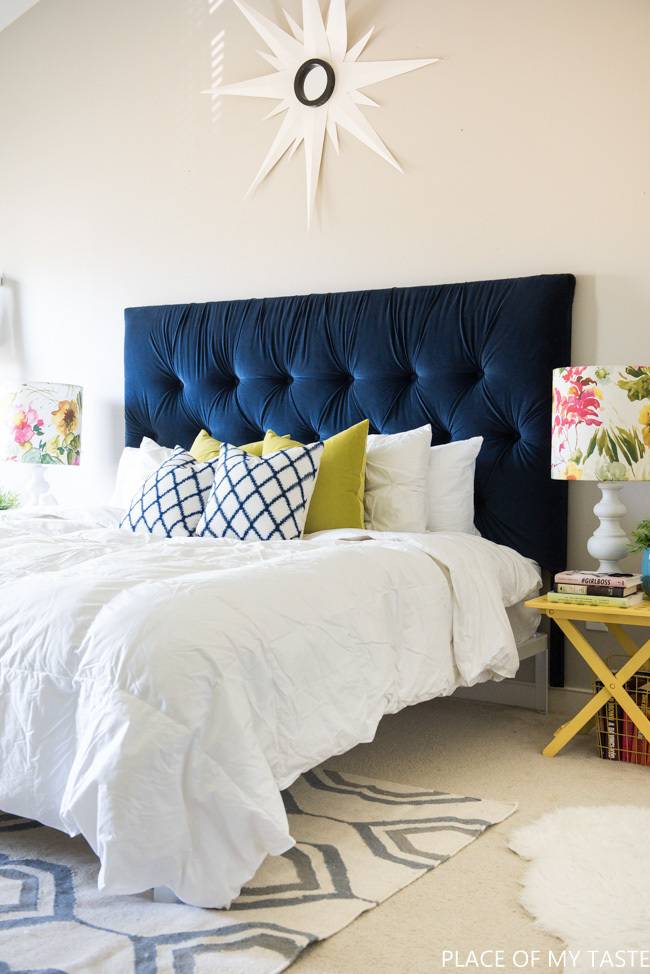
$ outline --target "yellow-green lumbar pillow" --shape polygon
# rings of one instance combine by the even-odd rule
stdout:
[[[305,529],[305,533],[344,528],[364,529],[364,501],[366,454],[369,422],[366,420],[324,441],[324,447],[316,484],[309,508]],[[269,429],[264,440],[263,455],[302,445],[286,436],[279,436]]]
[[[189,451],[193,458],[200,462],[206,462],[216,459],[219,455],[221,446],[221,442],[214,438],[206,431],[202,430],[198,435]],[[244,445],[239,448],[248,453],[255,456],[262,457],[263,441],[256,442]]]

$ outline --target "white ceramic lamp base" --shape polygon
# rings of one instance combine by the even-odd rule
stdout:
[[[589,540],[587,545],[590,555],[599,561],[598,571],[609,573],[621,572],[620,560],[629,554],[629,540],[621,522],[627,511],[619,495],[625,484],[618,482],[602,482],[598,485],[602,493],[601,499],[594,508],[594,512],[601,523]]]
[[[47,466],[36,464],[31,468],[31,484],[29,489],[25,492],[24,499],[29,506],[43,507],[44,506],[51,506],[56,504],[56,498],[52,492],[48,477],[46,472]]]

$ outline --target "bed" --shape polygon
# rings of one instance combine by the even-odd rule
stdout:
[[[483,537],[446,533],[401,535],[362,531],[328,532],[295,542],[246,543],[192,538],[164,540],[117,531],[115,512],[34,517],[21,513],[0,521],[0,808],[86,838],[101,860],[99,887],[111,893],[133,893],[163,885],[194,906],[225,906],[232,900],[268,854],[280,854],[293,845],[280,793],[304,770],[373,736],[382,715],[484,680],[511,677],[519,666],[515,640],[506,612],[539,585],[539,569],[563,566],[566,552],[566,487],[548,478],[551,369],[568,360],[574,279],[569,274],[494,282],[249,301],[130,309],[125,313],[126,445],[138,446],[143,437],[187,447],[202,427],[227,442],[247,443],[274,427],[306,442],[331,435],[367,417],[373,432],[398,432],[431,423],[434,444],[483,435],[476,477],[476,524]]]

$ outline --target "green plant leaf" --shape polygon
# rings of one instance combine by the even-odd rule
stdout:
[[[636,450],[633,442],[624,433],[618,432],[613,434],[627,464],[632,465],[635,461],[632,455],[636,456]]]
[[[598,435],[596,431],[592,437],[587,448],[585,456],[585,463],[590,457],[596,448],[597,442],[597,437]]]
[[[7,511],[19,506],[19,498],[16,492],[0,490],[0,511]]]
[[[646,449],[645,445],[639,436],[637,428],[636,427],[633,431],[635,443],[637,447],[637,451],[639,455],[639,458],[643,458],[645,455]]]
[[[638,449],[637,449],[632,431],[627,430],[619,427],[617,432],[619,441],[625,448],[629,454],[631,463],[636,463],[639,459]]]
[[[617,384],[621,389],[626,390],[629,401],[640,401],[650,397],[650,375],[644,371],[639,377],[631,381],[623,380],[619,380]]]
[[[608,430],[607,434],[607,438],[610,450],[610,457],[613,462],[619,462],[619,457],[617,443],[615,438]]]
[[[650,520],[643,520],[632,533],[633,540],[629,547],[631,552],[642,551],[650,547]]]

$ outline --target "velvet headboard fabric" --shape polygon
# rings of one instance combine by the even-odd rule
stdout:
[[[136,447],[145,435],[167,446],[189,446],[202,427],[221,440],[238,444],[260,439],[269,427],[305,442],[332,435],[368,417],[372,432],[394,433],[432,423],[433,445],[480,435],[486,439],[476,466],[476,523],[484,537],[513,548],[553,571],[566,565],[567,486],[549,478],[552,368],[571,362],[571,315],[575,281],[572,275],[549,275],[500,281],[130,309],[125,312],[126,444]]]

